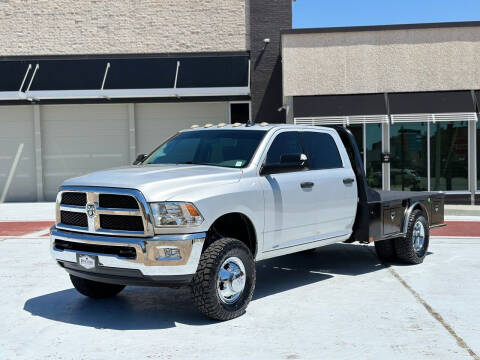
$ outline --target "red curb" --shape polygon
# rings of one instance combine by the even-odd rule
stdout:
[[[480,222],[455,221],[449,221],[445,222],[448,225],[445,227],[437,228],[431,230],[431,236],[447,236],[470,237],[480,237]]]
[[[37,221],[33,222],[25,221],[27,222],[17,221],[11,222],[7,221],[5,222],[0,222],[0,236],[20,236],[34,232],[40,231],[44,229],[48,228],[54,225],[54,221]]]
[[[431,235],[436,236],[449,236],[472,237],[480,237],[480,222],[454,221],[446,221],[447,226],[445,227],[433,229],[431,231]],[[54,221],[38,221],[32,222],[24,221],[26,222],[18,221],[8,221],[4,222],[0,222],[0,236],[20,236],[45,229],[54,225]],[[41,237],[48,236],[48,233],[46,233]]]

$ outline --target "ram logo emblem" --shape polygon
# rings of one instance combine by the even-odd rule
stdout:
[[[96,208],[95,204],[91,203],[90,203],[86,205],[86,212],[89,218],[94,218],[96,215]]]

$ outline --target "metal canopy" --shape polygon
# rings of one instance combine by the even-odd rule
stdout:
[[[427,92],[405,93],[392,93],[388,94],[390,110],[392,114],[419,114],[442,113],[475,113],[476,111],[471,91],[449,91]]]
[[[356,94],[354,95],[330,95],[308,96],[295,96],[293,99],[293,105],[295,117],[305,118],[320,117],[339,117],[357,115],[388,115],[385,101],[384,94]]]
[[[245,54],[228,56],[169,57],[84,59],[45,59],[25,61],[0,61],[0,100],[29,100],[33,101],[42,100],[146,98],[216,97],[221,96],[250,96],[249,81],[250,65],[249,56]]]

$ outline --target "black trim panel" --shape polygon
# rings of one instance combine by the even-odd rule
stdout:
[[[108,62],[110,65],[103,89],[166,89],[174,87],[177,67],[177,60],[180,64],[178,75],[177,88],[241,87],[248,87],[249,61],[249,55],[240,56],[230,56],[168,57],[106,58],[69,59],[65,58],[49,59],[37,59],[14,61],[0,61],[0,76],[3,80],[0,84],[0,91],[18,91],[30,63],[32,67],[21,90],[25,91],[31,81],[31,91],[67,90],[100,90],[102,85]],[[38,71],[34,72],[35,66],[39,65]]]
[[[387,111],[384,96],[383,94],[361,94],[357,95],[336,95],[314,96],[297,96],[293,98],[294,117],[336,116],[357,115],[386,115]]]
[[[472,112],[475,112],[475,108],[470,91],[444,91],[440,92],[427,92],[405,93],[394,93],[388,94],[391,114],[436,113]]]
[[[374,31],[402,30],[415,29],[449,28],[458,27],[476,27],[480,26],[480,21],[471,21],[469,22],[453,22],[431,23],[398,24],[390,25],[359,26],[349,27],[337,27],[315,28],[286,29],[281,31],[282,34],[310,34],[321,33],[344,32]]]
[[[480,113],[480,91],[476,90],[478,91],[474,91],[473,95],[476,97],[474,99],[476,110],[477,113]]]

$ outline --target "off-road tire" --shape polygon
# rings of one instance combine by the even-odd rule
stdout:
[[[408,264],[418,264],[422,263],[427,253],[428,248],[429,244],[429,229],[428,222],[423,211],[419,210],[414,210],[411,214],[408,220],[407,232],[406,233],[406,238],[399,238],[394,240],[395,248],[396,253],[399,260]],[[421,221],[424,227],[425,235],[424,244],[422,250],[420,254],[415,251],[413,243],[413,230],[414,226],[417,221]]]
[[[209,317],[215,320],[226,321],[242,315],[250,302],[254,291],[256,279],[255,264],[252,254],[246,245],[237,239],[229,238],[220,238],[208,246],[202,253],[198,268],[191,285],[193,301],[200,312]],[[230,257],[237,257],[242,261],[245,268],[246,278],[245,286],[239,298],[233,304],[225,304],[220,298],[217,291],[217,283],[219,270],[223,263]]]
[[[126,287],[123,285],[119,285],[103,283],[85,279],[72,275],[70,275],[71,281],[77,291],[83,295],[91,298],[98,299],[109,298],[115,296],[122,291]]]
[[[376,252],[379,259],[384,262],[389,262],[397,260],[397,256],[395,250],[394,240],[393,239],[389,239],[387,240],[377,241],[374,243]]]

